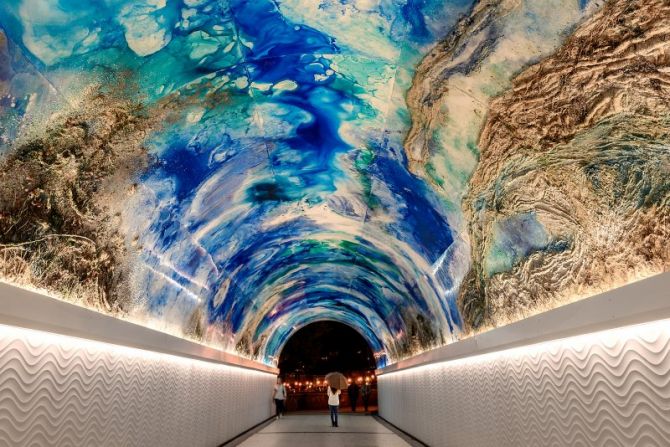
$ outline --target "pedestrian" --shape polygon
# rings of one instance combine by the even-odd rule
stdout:
[[[282,382],[282,380],[279,376],[273,390],[273,398],[275,403],[276,413],[276,419],[278,419],[284,415],[285,411],[286,389],[285,385]]]
[[[356,410],[356,406],[359,392],[359,388],[357,384],[353,382],[349,385],[348,390],[348,395],[352,411],[353,412],[357,411]]]
[[[327,388],[328,402],[330,411],[330,415],[332,427],[338,427],[338,417],[339,397],[342,392],[334,387],[330,386]]]
[[[364,407],[364,411],[367,413],[368,411],[370,395],[371,395],[371,388],[368,382],[365,382],[363,386],[361,388],[361,395]]]

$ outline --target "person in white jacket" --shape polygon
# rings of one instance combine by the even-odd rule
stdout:
[[[331,423],[333,427],[338,427],[338,417],[339,397],[342,392],[334,387],[329,386],[327,389],[328,403],[330,411]]]

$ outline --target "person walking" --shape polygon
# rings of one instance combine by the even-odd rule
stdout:
[[[275,403],[276,413],[276,419],[278,419],[284,415],[285,411],[286,389],[285,385],[282,383],[282,379],[278,377],[275,385],[273,391],[273,398]]]
[[[365,413],[368,413],[369,401],[371,393],[371,388],[369,384],[370,383],[365,382],[361,388],[361,395],[363,403]]]
[[[357,384],[353,382],[349,385],[348,390],[348,395],[352,411],[353,412],[357,411],[356,410],[356,406],[359,392],[359,388]]]
[[[338,427],[338,417],[339,397],[342,392],[334,387],[330,386],[327,388],[328,402],[330,411],[330,415],[332,427]]]

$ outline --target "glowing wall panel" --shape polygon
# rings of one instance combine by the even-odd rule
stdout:
[[[271,413],[269,394],[275,376],[268,373],[186,358],[4,325],[0,326],[0,446],[54,445],[67,446],[216,446],[269,417]]]
[[[667,446],[670,438],[670,320],[666,319],[586,334],[495,352],[424,365],[379,375],[380,416],[432,446],[623,446]],[[614,311],[601,305],[600,321],[593,321],[596,327]],[[635,295],[636,301],[646,307],[648,299],[642,295]],[[586,308],[587,301],[574,304]],[[668,313],[659,312],[658,317],[665,317]]]

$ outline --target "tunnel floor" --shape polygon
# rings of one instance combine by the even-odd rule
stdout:
[[[339,419],[339,428],[331,428],[328,413],[322,414],[308,414],[288,415],[279,420],[275,420],[250,436],[233,444],[242,447],[301,447],[324,446],[371,447],[375,446],[392,447],[407,447],[419,445],[409,439],[405,439],[372,416],[348,414],[340,414]]]

